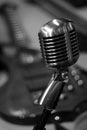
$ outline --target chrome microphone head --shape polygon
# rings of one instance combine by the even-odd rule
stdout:
[[[54,68],[56,68],[67,67],[75,63],[79,57],[79,47],[78,43],[77,34],[75,29],[74,24],[71,20],[67,19],[52,19],[54,20],[50,21],[41,27],[39,34],[38,32],[40,43],[42,54],[42,55],[47,66]]]

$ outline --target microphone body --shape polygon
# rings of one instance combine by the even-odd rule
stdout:
[[[79,47],[78,43],[77,34],[75,29],[74,24],[71,20],[67,19],[55,19],[53,20],[48,22],[48,23],[41,27],[39,34],[38,32],[40,43],[41,49],[43,58],[47,66],[53,68],[65,68],[69,66],[74,64],[77,60],[79,57]]]
[[[54,19],[43,26],[40,31],[38,35],[39,35],[40,44],[42,52],[42,55],[45,61],[45,62],[49,67],[59,69],[59,73],[57,73],[58,71],[55,73],[54,74],[42,96],[39,102],[40,105],[44,105],[45,106],[39,123],[35,128],[34,130],[40,130],[44,129],[44,127],[47,122],[47,120],[52,113],[52,109],[53,111],[56,107],[58,103],[60,96],[61,93],[65,85],[67,80],[68,80],[68,76],[67,67],[75,63],[77,60],[79,56],[79,48],[78,44],[77,39],[75,28],[72,21],[67,19]]]

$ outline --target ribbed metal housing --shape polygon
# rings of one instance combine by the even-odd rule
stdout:
[[[55,21],[58,22],[58,24],[56,23],[56,28],[55,26],[55,22],[51,21],[44,26],[42,28],[40,32],[39,33],[39,37],[40,43],[42,54],[46,64],[47,64],[47,66],[55,68],[56,67],[70,66],[70,65],[74,64],[77,60],[79,56],[79,47],[78,43],[77,36],[74,26],[72,26],[71,21],[67,21],[61,20],[61,21],[60,25],[58,21],[58,20]],[[48,31],[51,30],[51,32]]]

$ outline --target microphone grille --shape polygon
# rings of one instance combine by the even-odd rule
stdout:
[[[42,27],[40,32],[39,33],[39,37],[41,49],[43,58],[44,58],[45,62],[47,65],[47,66],[55,68],[58,67],[69,66],[75,63],[77,60],[79,56],[79,47],[77,38],[77,34],[73,25],[71,21],[66,19],[67,20],[63,19],[62,20],[60,19],[54,19],[54,20],[49,22]]]

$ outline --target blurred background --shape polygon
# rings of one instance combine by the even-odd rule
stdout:
[[[54,71],[45,67],[43,60],[41,55],[39,42],[38,37],[38,33],[43,25],[49,21],[55,18],[68,18],[73,21],[76,28],[80,50],[80,55],[79,59],[76,64],[76,65],[71,67],[69,75],[70,77],[69,81],[66,85],[64,90],[60,97],[59,105],[56,110],[52,113],[52,117],[50,118],[46,127],[47,130],[86,130],[87,126],[87,87],[86,89],[87,81],[87,23],[87,0],[0,0],[0,117],[1,115],[0,122],[0,130],[23,129],[28,130],[26,129],[32,130],[34,125],[38,122],[40,116],[44,106],[38,106],[37,103],[39,98],[45,89],[53,72]]]

